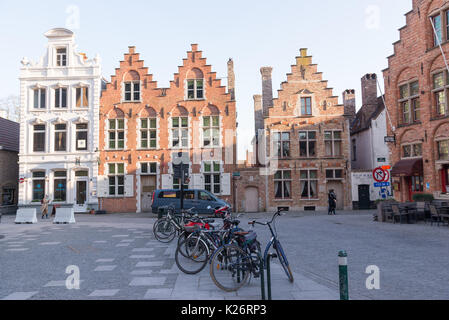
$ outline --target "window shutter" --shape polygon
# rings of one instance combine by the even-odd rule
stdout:
[[[224,196],[230,196],[231,194],[231,174],[229,173],[223,173],[221,176],[221,194]]]
[[[192,178],[190,182],[189,188],[191,189],[204,190],[204,176],[201,174],[192,174]]]
[[[173,176],[169,174],[164,174],[166,175],[162,175],[162,189],[173,189]]]
[[[109,196],[108,185],[109,181],[107,176],[98,176],[97,179],[97,194],[98,198],[105,198]]]
[[[133,197],[134,195],[134,176],[132,175],[126,175],[125,178],[125,197]]]

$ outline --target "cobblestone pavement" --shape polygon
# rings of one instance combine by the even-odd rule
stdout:
[[[118,214],[120,215],[92,216],[78,215],[76,225],[53,225],[50,220],[40,220],[36,225],[15,225],[13,216],[4,217],[0,226],[0,299],[27,300],[43,300],[54,299],[61,300],[110,299],[139,300],[143,299],[206,300],[257,300],[261,298],[259,279],[252,279],[249,285],[234,293],[225,293],[215,286],[210,277],[208,267],[196,276],[182,274],[174,262],[175,243],[167,245],[157,242],[152,234],[153,216],[132,215]],[[318,299],[338,299],[336,292],[300,274],[296,274],[296,283],[290,284],[279,265],[273,264],[273,298],[286,300],[299,299],[309,300]],[[67,267],[72,265],[80,268],[80,290],[67,290],[66,279],[71,274],[66,274]]]
[[[261,298],[259,279],[252,279],[250,285],[243,288],[237,293],[225,293],[216,287],[210,278],[208,268],[195,276],[181,274],[174,261],[175,243],[168,245],[157,242],[152,233],[154,215],[124,214],[100,216],[78,215],[76,225],[52,225],[49,219],[36,225],[14,225],[14,217],[4,216],[0,228],[0,299],[187,299],[209,300],[230,299],[256,300]],[[372,212],[342,212],[335,216],[329,216],[323,213],[290,213],[277,219],[277,230],[295,274],[295,284],[290,284],[277,262],[273,266],[273,298],[291,300],[338,299],[338,250],[348,251],[350,299],[449,299],[449,227],[418,224],[410,225],[372,222]],[[70,265],[80,266],[81,290],[69,290],[65,287],[66,269]],[[380,290],[367,290],[366,285],[366,267],[376,265],[380,271]],[[243,227],[247,228],[247,222],[254,219],[265,222],[272,214],[246,214],[241,217]],[[266,227],[256,226],[258,236],[263,248],[270,238]]]

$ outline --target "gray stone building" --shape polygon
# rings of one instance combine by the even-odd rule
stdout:
[[[19,148],[19,136],[20,124],[0,117],[0,197],[0,214],[15,214],[17,209],[19,170],[18,160]]]

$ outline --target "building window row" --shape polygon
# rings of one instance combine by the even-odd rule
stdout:
[[[409,83],[401,85],[399,89],[400,95],[399,103],[401,107],[402,115],[402,124],[408,124],[420,121],[420,111],[419,88],[419,81],[414,81]]]
[[[64,123],[65,124],[54,124],[54,152],[68,152],[68,146],[67,142],[68,136],[67,129],[68,131],[68,125]],[[33,152],[45,152],[48,150],[46,145],[47,125],[43,124],[33,125]],[[75,131],[75,147],[76,151],[87,151],[88,147],[88,124],[76,124]]]
[[[69,105],[68,99],[69,87],[60,87],[55,89],[54,90],[54,100],[53,107],[56,109],[67,109]],[[47,109],[47,95],[48,89],[44,88],[37,88],[33,90],[33,109]],[[86,85],[86,87],[76,87],[74,91],[76,100],[75,105],[78,108],[89,108],[89,89]]]
[[[413,158],[422,157],[422,143],[416,143],[414,144],[407,144],[402,146],[403,156],[401,157],[406,158]]]

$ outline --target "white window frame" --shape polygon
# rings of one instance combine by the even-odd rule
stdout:
[[[221,194],[222,186],[222,172],[223,166],[221,162],[219,161],[205,161],[203,162],[203,166],[204,188],[205,190],[215,195],[219,195]],[[211,170],[210,171],[206,171],[206,164],[210,165]],[[210,183],[206,183],[206,176],[210,176]],[[219,192],[215,192],[215,187],[218,187]],[[214,170],[216,165],[218,165],[218,170]],[[217,183],[216,179],[217,175],[219,180]],[[210,188],[210,190],[208,190],[208,185]]]
[[[142,98],[142,89],[141,82],[140,80],[137,80],[133,81],[124,81],[123,84],[123,91],[122,102],[141,102]],[[131,99],[129,100],[126,99],[126,95],[128,91],[126,90],[126,86],[127,84],[131,84],[131,89],[129,92],[131,96]],[[135,84],[138,84],[139,86],[139,99],[135,99],[135,93],[137,92],[135,89]]]
[[[151,117],[149,118],[139,118],[139,128],[140,126],[138,141],[138,149],[145,150],[154,150],[158,149],[158,119],[155,117]],[[147,128],[143,128],[142,123],[143,119],[147,121]],[[155,126],[154,128],[150,127],[151,120],[155,122]],[[147,138],[145,139],[142,138],[142,134],[145,132],[147,134]],[[155,138],[151,138],[151,132],[155,131]],[[142,144],[145,140],[147,142],[147,146],[145,147],[144,148]],[[154,141],[155,143],[154,147],[151,147],[151,141]]]
[[[76,123],[75,126],[75,150],[79,152],[84,152],[88,151],[89,147],[89,123]],[[79,149],[78,144],[78,133],[81,132],[85,132],[87,133],[86,138],[86,145],[85,149]],[[87,129],[78,129],[78,125],[87,125]],[[80,140],[82,140],[81,138]]]
[[[190,118],[187,116],[178,116],[176,117],[171,117],[169,121],[170,121],[169,126],[170,124],[170,149],[188,149],[190,145]],[[184,146],[182,143],[183,138],[182,137],[182,133],[183,131],[187,131],[187,145]],[[176,132],[177,130],[178,136],[179,144],[178,146],[174,146],[174,132]],[[173,124],[173,120],[176,119],[177,117],[179,121],[179,126],[174,128]],[[183,117],[187,119],[187,127],[182,127],[182,121]]]
[[[324,143],[325,153],[325,157],[342,157],[344,152],[343,151],[343,131],[341,130],[324,130]],[[331,142],[332,150],[331,155],[328,155],[326,152],[326,142],[330,142],[329,141]],[[335,146],[335,142],[339,142],[341,143],[340,148],[340,154],[338,155],[335,154],[335,150],[336,150]],[[332,138],[330,139],[326,139],[326,134],[327,132],[331,132],[332,136]],[[341,136],[341,138],[340,139],[336,139],[335,136],[335,132],[340,132]]]
[[[203,78],[201,79],[186,79],[186,100],[204,100],[205,98],[205,79]],[[194,97],[192,98],[189,97],[189,90],[190,92],[189,85],[189,81],[193,81],[194,82],[194,86],[193,91]],[[198,81],[202,81],[202,97],[200,98],[198,98]]]
[[[298,130],[299,150],[299,157],[302,158],[317,158],[318,138],[318,131],[314,130],[300,130],[299,132]],[[305,142],[306,144],[306,156],[302,156],[301,153],[301,143],[302,143]],[[310,152],[310,144],[311,142],[315,142],[315,155],[311,155]],[[309,138],[309,133],[314,131],[315,135],[315,139],[313,139]],[[306,139],[301,139],[301,133],[306,133]]]
[[[399,109],[401,113],[401,124],[412,124],[421,121],[421,113],[419,89],[419,79],[415,79],[399,85]],[[414,95],[411,95],[411,88],[413,83],[418,83],[418,93]],[[401,97],[401,87],[407,86],[408,93],[406,97]],[[409,109],[407,113],[404,111],[403,104],[408,103]],[[415,109],[414,101],[417,101],[419,105],[419,108]],[[420,115],[418,120],[415,113],[418,109]],[[408,117],[408,121],[405,121],[405,117],[406,113]]]
[[[126,146],[126,119],[124,118],[116,118],[114,119],[107,119],[107,125],[108,131],[107,129],[108,141],[108,150],[125,150]],[[113,149],[111,146],[111,142],[110,133],[113,133],[111,132],[115,133],[115,140],[114,138],[115,143],[115,147]],[[111,121],[115,121],[115,129],[111,129]],[[119,121],[123,121],[123,129],[119,129]],[[123,148],[119,148],[118,146],[120,141],[123,141]],[[119,133],[123,131],[123,139],[119,139]]]
[[[423,143],[421,142],[416,142],[412,143],[405,143],[401,145],[401,159],[418,159],[423,157]],[[411,156],[410,157],[406,157],[404,154],[404,147],[408,147],[409,145],[411,149],[410,152]],[[416,146],[417,145],[421,145],[421,155],[415,155],[415,150],[414,146]]]
[[[32,124],[32,132],[33,140],[32,138],[33,144],[32,142],[31,148],[33,153],[46,153],[47,151],[47,124],[43,124],[35,123],[36,124]],[[42,151],[35,151],[34,148],[35,133],[44,133],[44,150]],[[40,130],[36,131],[35,128],[35,126],[44,126],[45,128],[44,130]]]
[[[89,108],[90,103],[90,99],[89,95],[90,93],[89,86],[79,86],[75,88],[75,107],[78,109],[85,109]],[[78,90],[80,90],[80,95],[81,93],[80,100],[80,106],[77,106],[77,100]],[[84,97],[84,90],[87,90],[87,95],[86,93],[87,101],[87,105],[83,105],[85,104]]]
[[[126,168],[126,164],[124,163],[119,162],[117,163],[107,163],[108,175],[108,196],[111,197],[125,197],[125,188]],[[123,165],[123,173],[119,173],[118,171],[119,165]],[[119,177],[123,177],[123,184],[119,184]],[[123,192],[121,195],[119,192],[119,188],[121,187],[123,188]],[[111,178],[114,177],[114,185],[111,185]],[[111,173],[111,165],[115,166],[114,167],[114,172]],[[114,187],[114,194],[111,194],[111,187]]]
[[[293,198],[293,181],[292,177],[293,173],[293,170],[283,170],[281,169],[276,172],[273,176],[274,186],[273,184],[274,190],[274,199],[278,201],[283,200],[292,200]],[[281,184],[281,189],[282,197],[276,197],[276,184],[280,182]],[[290,193],[289,197],[285,197],[285,187],[284,183],[288,183],[289,182],[290,184]],[[284,176],[284,172],[290,172],[290,178],[285,178]],[[281,171],[281,178],[276,178],[276,174]]]
[[[300,186],[299,195],[298,195],[301,200],[319,200],[319,173],[318,169],[314,168],[315,169],[303,169],[301,168],[299,172],[299,176]],[[304,181],[308,182],[308,197],[303,197],[302,195],[302,191],[301,182]],[[311,182],[316,182],[316,189],[315,191],[316,197],[311,197]],[[312,172],[312,171],[316,172],[316,178],[311,178],[310,172]],[[302,178],[301,175],[302,172],[307,172],[307,178]]]
[[[33,109],[36,110],[43,110],[47,109],[47,90],[46,88],[36,87],[38,88],[33,88]],[[37,103],[38,107],[37,108],[35,107],[36,103],[36,98],[35,94],[36,90],[38,92]],[[45,97],[44,101],[42,101],[42,92],[45,92]],[[41,106],[44,105],[43,107]]]
[[[203,148],[217,148],[221,147],[221,117],[217,115],[213,115],[209,116],[203,116],[201,126],[202,124],[202,144]],[[214,126],[213,121],[214,117],[218,119],[218,126]],[[218,130],[218,138],[214,139],[214,135],[213,134],[214,130]],[[209,118],[209,126],[204,126],[204,122],[206,118]],[[209,145],[206,145],[206,139],[210,140],[209,141]],[[207,130],[209,130],[209,135],[205,135]]]
[[[55,50],[56,63],[54,64],[58,67],[67,67],[68,65],[68,48],[66,47],[56,47]],[[65,52],[64,54],[58,53],[58,50],[63,50],[61,49],[65,50]],[[63,64],[64,60],[64,56],[65,58],[65,64]],[[60,59],[60,63],[59,61]]]
[[[60,86],[61,87],[56,87],[54,90],[54,98],[55,96],[54,103],[54,109],[59,110],[65,110],[69,108],[69,92],[68,87]],[[66,94],[65,105],[67,106],[63,107],[62,108],[63,102],[63,97],[62,90],[65,90]],[[56,104],[56,99],[58,99],[59,104],[59,108]],[[59,92],[59,98],[58,95],[58,90]]]
[[[69,147],[68,142],[68,124],[66,123],[54,123],[53,132],[54,139],[53,141],[54,143],[53,148],[54,152],[59,152],[57,153],[63,152],[67,152]],[[57,133],[65,133],[65,150],[56,150],[56,137]],[[65,129],[63,130],[55,128],[59,125],[64,125],[65,127]]]

